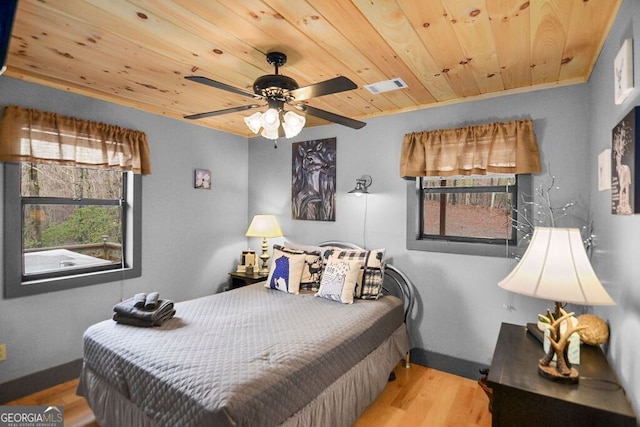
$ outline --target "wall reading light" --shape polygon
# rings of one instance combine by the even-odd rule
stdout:
[[[369,194],[367,189],[371,186],[372,182],[371,176],[367,175],[363,175],[362,177],[356,180],[356,184],[354,189],[348,192],[349,194],[353,194],[357,196],[361,196],[363,194]]]

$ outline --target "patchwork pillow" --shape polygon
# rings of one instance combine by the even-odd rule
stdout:
[[[355,297],[362,299],[378,299],[382,293],[382,289],[384,277],[384,262],[385,248],[372,250],[340,249],[335,249],[324,253],[325,260],[335,259],[352,260],[360,260],[362,263],[362,268],[359,274],[355,291]]]
[[[322,276],[320,287],[315,296],[347,304],[351,304],[354,300],[354,292],[358,276],[363,263],[359,260],[352,260],[330,259],[325,266]]]
[[[287,246],[274,245],[274,249],[277,249],[285,253],[296,254],[304,254],[304,264],[300,280],[300,290],[317,291],[319,288],[323,265],[320,252],[316,250],[311,250],[293,249]]]
[[[285,247],[293,250],[300,250],[311,253],[316,252],[320,253],[322,258],[323,264],[326,264],[326,261],[330,254],[334,250],[342,250],[342,248],[331,246],[320,246],[299,244],[287,241],[284,244]]]
[[[270,271],[266,282],[265,287],[298,295],[300,287],[300,281],[305,261],[305,254],[293,254],[282,251],[274,247]]]
[[[298,250],[306,252],[322,252],[325,248],[320,246],[300,244],[288,241],[284,242],[284,246],[290,249],[294,250]]]

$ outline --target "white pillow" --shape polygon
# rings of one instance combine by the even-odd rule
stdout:
[[[319,251],[310,251],[298,249],[293,249],[286,246],[275,245],[272,247],[286,253],[299,254],[305,254],[305,263],[303,267],[300,282],[300,290],[317,292],[319,288],[323,264],[321,254]]]
[[[354,293],[359,273],[363,263],[361,260],[351,260],[329,259],[324,269],[319,290],[315,295],[316,296],[348,304],[354,303]]]
[[[358,278],[355,293],[355,298],[368,299],[378,299],[382,292],[382,288],[384,280],[384,264],[385,248],[379,248],[381,249],[369,250],[339,249],[324,253],[325,256],[329,255],[329,259],[361,260],[363,266]]]
[[[297,254],[287,253],[274,248],[271,266],[267,281],[264,287],[295,294],[299,293],[301,277],[305,261],[305,254]]]

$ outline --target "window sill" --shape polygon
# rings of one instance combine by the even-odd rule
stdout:
[[[118,281],[139,277],[141,276],[141,268],[134,267],[114,270],[80,274],[76,275],[44,279],[25,281],[19,281],[6,279],[4,298],[13,298],[34,295],[42,293],[51,292]]]
[[[406,246],[408,250],[448,253],[466,255],[488,256],[495,257],[512,257],[513,248],[511,246],[476,243],[457,242],[441,240],[420,240],[407,238]]]

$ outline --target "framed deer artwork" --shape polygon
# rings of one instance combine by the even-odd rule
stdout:
[[[292,189],[291,200],[292,218],[298,220],[335,221],[336,203],[336,138],[330,138],[300,142],[292,144]]]
[[[640,213],[640,159],[638,158],[640,151],[636,149],[636,142],[640,134],[640,107],[636,106],[613,128],[612,135],[611,164],[611,194],[612,205],[611,210],[612,214],[631,214]]]

